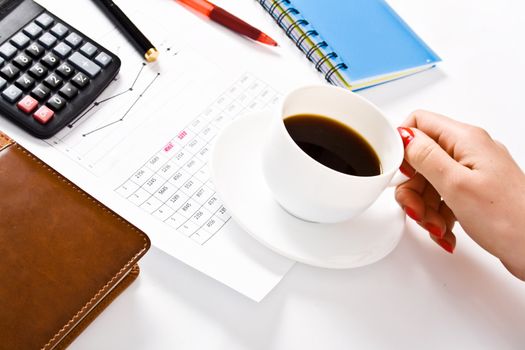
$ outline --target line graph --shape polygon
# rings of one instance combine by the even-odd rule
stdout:
[[[68,127],[71,128],[85,116],[90,113],[93,109],[106,102],[130,92],[133,91],[135,85],[141,74],[143,70],[146,65],[147,64],[143,62],[140,69],[135,78],[131,86],[123,91],[120,92],[108,97],[101,100],[96,101],[86,110],[69,124]],[[114,81],[118,80],[118,78],[115,78]]]
[[[120,122],[123,122],[126,117],[135,106],[157,79],[160,75],[160,71],[151,81],[142,92],[138,96],[131,105],[126,111],[122,117],[114,121],[90,131],[87,132],[81,135],[85,137],[96,132]],[[128,90],[96,103],[92,106],[97,106],[104,102],[106,102],[123,94],[130,91],[133,91],[133,87],[128,89]]]
[[[157,43],[162,59],[152,63],[145,63],[119,32],[115,31],[106,38],[109,47],[114,47],[118,53],[122,63],[119,73],[98,98],[74,120],[58,133],[45,142],[59,149],[84,167],[95,173],[101,173],[114,166],[118,159],[115,155],[120,151],[135,147],[134,140],[141,131],[155,125],[155,121],[167,116],[159,112],[168,104],[174,104],[165,93],[175,94],[185,90],[185,86],[192,80],[196,68],[205,64],[201,61],[193,59],[191,51],[187,53],[184,46],[176,46],[168,40],[162,40]]]

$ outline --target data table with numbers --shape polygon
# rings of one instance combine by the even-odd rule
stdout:
[[[214,102],[206,108],[171,140],[121,185],[115,190],[122,196],[199,244],[204,245],[230,220],[230,215],[217,195],[209,174],[207,162],[213,140],[221,128],[241,114],[274,106],[279,99],[279,94],[265,83],[249,74],[245,74]]]

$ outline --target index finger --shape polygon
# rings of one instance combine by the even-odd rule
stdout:
[[[453,158],[469,168],[472,168],[476,155],[482,154],[485,156],[489,154],[495,155],[494,151],[496,143],[486,131],[476,126],[461,122],[439,114],[423,110],[415,110],[402,124],[402,126],[415,128],[421,131],[431,138]]]
[[[465,129],[466,129],[472,126],[458,121],[445,116],[428,111],[422,110],[416,110],[410,114],[410,116],[400,125],[406,127],[413,127],[418,129],[438,143],[447,153],[452,154],[455,145],[458,140],[461,140],[465,133]]]

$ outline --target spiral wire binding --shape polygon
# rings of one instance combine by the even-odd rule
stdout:
[[[263,7],[284,31],[287,35],[315,66],[316,69],[323,74],[325,78],[329,83],[351,89],[352,87],[345,77],[340,73],[349,67],[340,60],[339,56],[333,51],[327,43],[320,38],[319,34],[301,14],[297,9],[291,6],[290,0],[258,0]]]

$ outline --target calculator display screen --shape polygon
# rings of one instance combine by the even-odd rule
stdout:
[[[0,19],[4,18],[4,17],[10,13],[12,9],[22,2],[24,0],[0,0]]]

